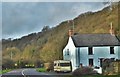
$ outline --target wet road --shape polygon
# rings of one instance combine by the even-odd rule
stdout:
[[[2,77],[65,77],[65,75],[70,75],[70,73],[61,73],[47,72],[38,72],[34,69],[29,68],[27,69],[17,69],[2,75]]]

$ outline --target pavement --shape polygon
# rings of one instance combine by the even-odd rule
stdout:
[[[2,75],[1,77],[65,77],[65,75],[71,75],[71,73],[62,73],[48,72],[37,72],[36,69],[32,68],[27,68],[23,69],[17,69],[9,72]]]

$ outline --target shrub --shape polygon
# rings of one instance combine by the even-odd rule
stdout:
[[[93,75],[98,73],[91,68],[89,67],[82,67],[77,69],[71,74],[75,76],[88,75]]]
[[[9,69],[14,68],[14,61],[8,58],[7,58],[3,60],[2,63],[2,69]]]
[[[48,72],[53,70],[53,63],[44,63],[44,66],[45,68]]]
[[[37,71],[40,72],[46,72],[46,69],[44,68],[38,68]]]
[[[12,70],[11,69],[7,69],[5,70],[0,70],[0,74],[3,74],[8,72]]]

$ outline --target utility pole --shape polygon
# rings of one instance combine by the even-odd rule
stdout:
[[[113,11],[112,6],[112,0],[110,0],[110,14],[112,14],[112,9]],[[112,21],[110,21],[110,25],[112,28],[113,24]]]
[[[110,0],[110,11],[112,11],[112,0]]]
[[[74,32],[74,20],[72,20],[73,25],[72,23],[73,29]]]
[[[68,20],[68,25],[70,25],[70,29],[74,30],[74,20],[72,19],[73,20]]]
[[[13,55],[12,50],[11,52],[11,57],[10,55],[11,59],[12,61]]]

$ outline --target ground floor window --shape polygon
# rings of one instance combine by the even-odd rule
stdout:
[[[94,65],[93,59],[89,59],[89,65],[92,66]]]

